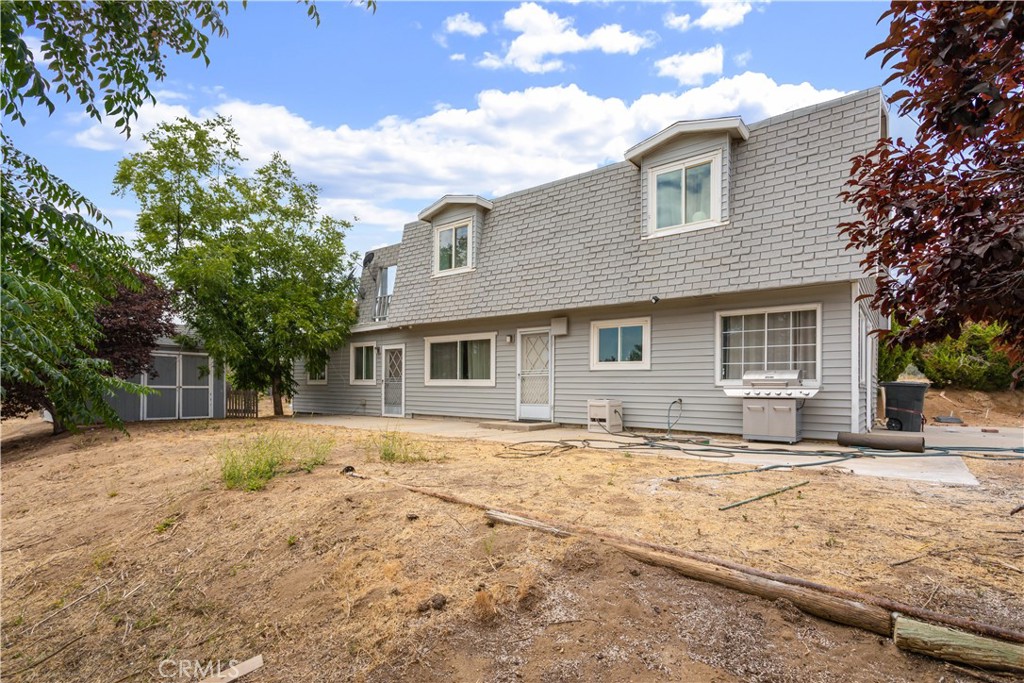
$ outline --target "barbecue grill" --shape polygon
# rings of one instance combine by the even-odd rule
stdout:
[[[743,398],[743,436],[744,440],[795,443],[802,439],[802,411],[805,400],[817,394],[819,388],[802,386],[802,370],[778,370],[772,371],[752,370],[744,373],[741,386],[731,386],[724,389],[726,396]]]

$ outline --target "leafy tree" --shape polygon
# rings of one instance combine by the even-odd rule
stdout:
[[[151,371],[151,354],[159,337],[174,335],[175,327],[171,319],[171,293],[157,283],[153,277],[143,273],[135,273],[136,281],[130,286],[120,284],[110,301],[101,303],[95,311],[94,319],[99,328],[99,338],[89,349],[80,349],[81,356],[94,364],[93,369],[105,379],[111,378],[114,386],[128,386],[116,381],[131,378],[143,372]],[[47,392],[55,390],[47,385],[25,381],[14,381],[6,384],[2,403],[3,419],[23,417],[36,410],[47,409],[53,417],[53,430],[55,434],[66,430],[63,416],[68,413],[58,410],[61,405],[69,403],[66,392],[75,388],[57,385],[55,395]],[[71,414],[77,421],[71,425],[85,422],[97,412],[90,406],[90,410]],[[103,400],[101,395],[83,395],[82,400]],[[76,370],[61,367],[57,369],[76,377]],[[104,403],[102,411],[110,410]]]
[[[173,337],[176,332],[172,310],[172,292],[164,287],[151,275],[137,271],[138,288],[120,286],[114,298],[96,311],[96,318],[101,330],[101,335],[96,345],[97,356],[110,362],[112,371],[117,377],[128,379],[145,372],[153,372],[151,353],[155,350],[157,340],[162,337]]]
[[[355,317],[354,282],[350,275],[355,259],[344,251],[344,234],[349,223],[319,214],[318,187],[299,182],[288,164],[277,153],[248,179],[238,175],[234,166],[242,162],[237,137],[228,120],[220,117],[202,123],[183,119],[159,126],[143,138],[149,148],[120,161],[115,179],[115,192],[136,197],[140,205],[137,247],[178,291],[178,309],[215,359],[231,368],[233,385],[246,389],[272,389],[275,414],[283,414],[282,397],[293,395],[296,382],[292,369],[296,360],[303,357],[311,369],[325,368],[330,350],[343,346]]]
[[[2,146],[2,300],[2,379],[0,391],[6,409],[15,405],[11,391],[45,397],[57,424],[75,425],[100,419],[114,426],[120,422],[102,398],[117,387],[138,391],[111,374],[108,362],[94,357],[101,330],[95,316],[96,308],[116,295],[119,287],[132,287],[134,260],[123,242],[96,226],[109,223],[93,203],[51,173],[42,163],[17,148],[6,130],[0,134]],[[208,38],[202,31],[224,34],[220,7],[207,3],[64,3],[0,2],[0,54],[4,63],[0,77],[0,109],[5,119],[25,126],[25,105],[45,107],[51,114],[57,109],[53,99],[76,100],[91,117],[117,116],[116,126],[126,134],[141,102],[153,99],[148,82],[164,78],[164,51],[204,56]],[[41,34],[41,55],[33,55],[25,41],[26,28]],[[47,80],[35,61],[38,56],[47,62],[53,82]]]
[[[97,305],[115,295],[118,286],[130,285],[135,262],[123,242],[97,227],[110,224],[93,203],[50,172],[44,164],[17,148],[6,127],[0,133],[2,164],[0,217],[2,224],[0,295],[2,299],[0,397],[6,401],[8,386],[29,385],[55,401],[55,416],[70,426],[99,418],[114,426],[121,423],[101,398],[117,387],[132,389],[117,381],[105,363],[90,356],[100,331],[93,314]],[[149,86],[164,79],[168,54],[183,54],[209,62],[206,52],[210,37],[227,35],[225,19],[230,6],[226,0],[186,2],[128,2],[101,0],[90,3],[10,0],[0,3],[0,110],[6,122],[26,125],[26,106],[44,107],[51,115],[56,109],[55,99],[81,106],[91,118],[112,120],[119,131],[129,136],[140,105],[156,100]],[[25,39],[27,29],[39,34],[41,54],[33,54]],[[316,5],[310,0],[304,0],[310,17],[319,24]],[[48,67],[42,71],[36,62],[39,57]],[[367,0],[366,5],[375,11],[375,1]]]
[[[865,249],[864,266],[878,281],[872,304],[903,327],[893,336],[902,344],[919,344],[958,335],[968,321],[999,321],[1005,326],[1000,338],[1019,357],[1024,355],[1024,54],[1024,5],[1011,2],[894,2],[880,19],[890,19],[890,36],[867,54],[884,53],[883,65],[893,62],[891,80],[900,79],[905,87],[888,98],[902,116],[914,116],[919,124],[914,141],[882,139],[870,153],[855,158],[844,199],[857,207],[864,218],[840,226],[852,246]]]

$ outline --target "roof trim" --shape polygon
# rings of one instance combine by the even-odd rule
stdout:
[[[454,195],[446,194],[428,207],[421,211],[418,215],[418,219],[422,221],[429,221],[435,216],[450,206],[467,205],[475,205],[489,212],[493,207],[493,202],[476,195]]]
[[[734,138],[745,140],[749,139],[749,129],[739,116],[689,121],[678,121],[652,136],[632,147],[625,152],[625,159],[639,167],[643,157],[680,136],[699,133],[725,132]]]

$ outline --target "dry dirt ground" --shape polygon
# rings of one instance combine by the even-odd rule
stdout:
[[[958,416],[966,426],[981,427],[1024,426],[1024,391],[984,392],[960,389],[947,388],[945,389],[928,389],[925,399],[925,414],[930,424],[935,424],[934,418],[938,416]]]
[[[479,503],[722,557],[760,568],[887,596],[948,613],[1024,630],[1024,515],[1007,516],[1021,500],[1024,470],[1020,462],[968,461],[981,486],[957,487],[853,476],[838,470],[777,471],[670,483],[665,477],[743,469],[725,460],[684,460],[642,451],[578,450],[523,459],[498,444],[461,440],[408,439],[406,444],[422,461],[381,463],[376,433],[296,424],[286,419],[133,424],[130,437],[102,429],[52,439],[38,423],[5,423],[2,450],[2,639],[4,681],[91,682],[188,680],[190,663],[241,661],[262,653],[266,664],[245,683],[308,681],[832,681],[855,682],[976,680],[937,661],[899,651],[889,640],[807,616],[794,608],[692,581],[667,570],[640,564],[587,537],[558,538],[518,527],[488,526],[480,511],[404,490],[386,482],[345,477],[341,470],[448,492]],[[219,454],[260,432],[334,441],[325,466],[278,476],[261,492],[226,491],[220,478]],[[725,512],[719,506],[806,479],[809,485]]]

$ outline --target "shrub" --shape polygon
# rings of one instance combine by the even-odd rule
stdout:
[[[899,346],[891,347],[883,341],[879,346],[878,375],[880,382],[895,381],[909,363],[915,363],[936,387],[953,386],[968,389],[987,391],[1002,390],[1010,387],[1013,379],[1012,374],[1016,366],[1011,362],[1006,352],[996,347],[992,341],[1003,331],[999,323],[967,323],[957,338],[947,337],[944,341],[927,344],[920,348],[903,349]]]
[[[891,345],[884,338],[879,341],[878,356],[878,382],[890,382],[895,381],[908,365],[916,362],[917,349],[905,349],[897,345]]]
[[[920,364],[924,373],[938,387],[953,386],[986,391],[1007,389],[1012,381],[1013,365],[1005,352],[995,347],[993,341],[1004,329],[999,323],[969,323],[962,328],[960,336],[956,338],[947,337],[944,341],[925,345],[919,352]]]

